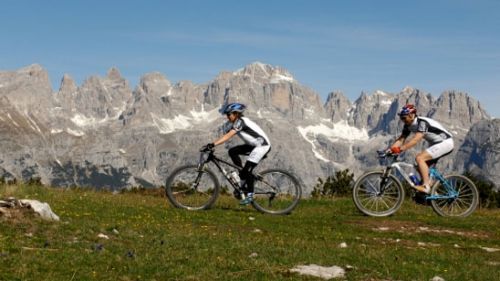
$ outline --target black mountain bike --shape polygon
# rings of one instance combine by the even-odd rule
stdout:
[[[214,172],[208,168],[208,163],[213,163],[233,188],[233,194],[238,199],[242,198],[243,189],[240,185],[230,174],[240,172],[240,167],[219,158],[215,155],[213,149],[202,149],[199,161],[197,165],[188,165],[180,167],[173,171],[166,181],[166,194],[168,199],[175,207],[190,210],[202,210],[211,208],[220,194],[221,186]],[[297,206],[302,194],[302,190],[300,182],[289,172],[279,169],[270,169],[252,175],[254,178],[254,192],[252,205],[256,209],[264,213],[279,215],[288,214]],[[229,166],[236,170],[228,172],[223,168],[222,164]]]

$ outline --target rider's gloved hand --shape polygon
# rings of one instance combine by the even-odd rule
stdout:
[[[396,146],[392,146],[390,149],[390,153],[393,154],[400,154],[402,152],[400,147]]]
[[[211,150],[215,147],[214,143],[210,143],[206,144],[206,145],[202,147],[202,150]]]

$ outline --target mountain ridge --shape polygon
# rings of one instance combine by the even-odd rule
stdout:
[[[38,176],[45,184],[62,185],[91,185],[116,189],[138,185],[160,185],[174,166],[195,160],[197,148],[222,133],[221,125],[226,120],[219,113],[221,106],[229,102],[238,101],[248,104],[248,116],[256,120],[271,137],[273,145],[273,160],[262,163],[263,167],[279,166],[294,171],[306,184],[309,192],[318,177],[325,177],[337,169],[350,168],[356,173],[377,166],[373,151],[387,145],[401,130],[396,113],[407,102],[415,103],[422,115],[435,118],[450,128],[457,141],[457,152],[464,141],[470,128],[480,121],[491,122],[492,119],[477,101],[466,93],[455,91],[445,91],[437,98],[418,89],[406,87],[399,93],[389,93],[379,90],[370,95],[363,92],[353,103],[340,92],[331,92],[325,101],[313,90],[300,84],[286,69],[256,62],[235,71],[222,71],[212,80],[203,84],[195,84],[189,81],[171,82],[160,72],[144,74],[133,90],[116,67],[110,68],[105,77],[91,76],[78,86],[70,75],[64,74],[58,92],[53,92],[48,79],[48,72],[38,65],[32,65],[16,71],[0,72],[0,132],[3,136],[0,163],[5,175],[22,179]],[[444,170],[463,170],[467,165],[454,165],[455,154],[443,161]],[[488,178],[496,171],[488,171]]]

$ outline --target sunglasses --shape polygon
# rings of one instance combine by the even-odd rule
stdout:
[[[408,119],[406,118],[410,115],[401,115],[400,118],[402,120]]]

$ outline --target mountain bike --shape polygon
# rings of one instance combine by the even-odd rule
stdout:
[[[175,207],[190,210],[202,210],[211,208],[219,196],[221,191],[221,186],[214,172],[208,168],[208,163],[213,163],[234,190],[233,193],[237,199],[241,199],[244,195],[244,186],[242,187],[234,175],[238,173],[242,168],[219,158],[214,154],[214,150],[203,148],[200,152],[200,157],[197,165],[188,165],[180,167],[173,171],[166,181],[166,194],[168,199]],[[302,188],[300,182],[289,172],[279,169],[269,169],[252,175],[254,178],[254,192],[252,204],[255,209],[264,213],[279,215],[288,214],[297,206],[302,194]],[[231,167],[234,171],[229,172],[224,169],[223,165]]]
[[[388,216],[396,212],[401,206],[404,200],[405,191],[399,179],[400,178],[414,189],[419,182],[406,171],[415,171],[415,165],[397,160],[399,155],[392,154],[384,151],[377,151],[381,164],[385,164],[385,168],[381,170],[368,172],[362,175],[356,182],[353,189],[353,200],[357,208],[366,215],[379,217]],[[477,188],[471,180],[464,176],[455,174],[443,176],[436,168],[437,158],[428,162],[429,166],[429,173],[431,181],[431,190],[429,194],[418,192],[415,193],[417,201],[420,197],[426,204],[430,204],[435,212],[440,216],[457,217],[466,217],[473,213],[477,207],[479,200],[479,194]]]

